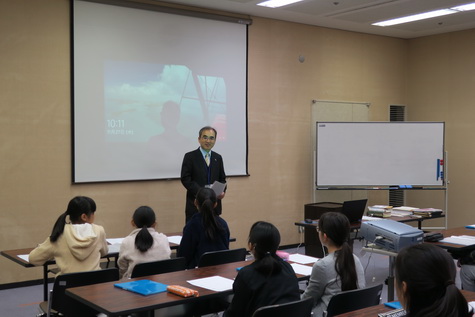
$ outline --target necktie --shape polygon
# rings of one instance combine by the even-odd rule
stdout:
[[[207,165],[208,167],[210,163],[210,155],[208,152],[205,156],[205,161]]]

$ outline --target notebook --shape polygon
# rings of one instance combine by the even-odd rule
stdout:
[[[135,281],[114,284],[115,287],[119,288],[133,292],[143,295],[149,295],[163,292],[167,291],[167,285],[149,280],[139,280]]]
[[[341,212],[346,215],[350,222],[351,223],[357,222],[361,220],[363,216],[366,207],[367,201],[367,199],[363,199],[359,200],[345,201],[343,204]]]

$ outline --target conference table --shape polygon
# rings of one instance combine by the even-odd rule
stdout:
[[[16,249],[1,251],[0,254],[18,264],[26,268],[37,267],[30,263],[25,259],[24,255],[28,255],[34,248],[24,248],[22,249]],[[50,271],[49,266],[54,265],[56,261],[48,261],[43,264],[43,298],[46,302],[48,298],[48,274]],[[102,258],[106,260],[105,265],[107,268],[112,263],[111,258],[116,262],[119,254],[118,246],[115,246],[113,250],[109,250],[109,253]],[[169,244],[171,249],[174,250],[178,249],[180,243],[175,243],[170,241]],[[178,233],[167,233],[165,234],[168,238],[173,237],[181,236],[181,232]],[[235,242],[236,238],[231,237],[229,242]],[[114,239],[107,239],[110,240],[116,240]],[[121,240],[122,238],[118,239]]]
[[[475,244],[466,245],[440,241],[437,242],[424,242],[426,243],[430,243],[438,246],[447,250],[456,259],[463,255],[465,255],[474,250],[475,250]],[[456,227],[456,228],[441,230],[436,230],[443,235],[444,238],[448,238],[454,236],[463,236],[463,235],[475,237],[475,229],[471,229],[464,227]]]
[[[232,289],[216,291],[192,285],[186,281],[217,276],[232,280],[236,277],[238,269],[253,262],[250,261],[241,261],[219,265],[161,274],[126,280],[130,281],[146,279],[169,285],[177,285],[186,287],[199,291],[199,297],[192,297],[184,298],[174,294],[166,292],[145,296],[141,295],[114,287],[117,282],[110,282],[71,288],[67,289],[65,293],[80,302],[91,307],[96,310],[109,316],[117,316],[149,311],[180,305],[188,306],[215,298],[221,298],[232,294]],[[309,275],[295,273],[299,280],[308,279]],[[304,265],[311,267],[314,263],[309,263]]]

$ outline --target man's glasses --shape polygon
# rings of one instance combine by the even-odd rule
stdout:
[[[213,136],[208,136],[204,135],[206,136],[202,136],[202,139],[207,140],[214,141],[215,139],[215,137]]]

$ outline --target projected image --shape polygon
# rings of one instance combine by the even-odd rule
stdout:
[[[74,133],[73,183],[91,182],[166,179],[179,178],[184,154],[198,148],[198,132],[201,127],[211,124],[218,132],[215,150],[225,157],[227,175],[247,175],[247,27],[240,24],[104,4],[86,1],[74,1],[73,116]]]
[[[195,129],[205,122],[209,123],[220,132],[218,136],[219,140],[224,140],[226,135],[226,86],[223,78],[197,74],[187,67],[182,65],[164,65],[133,62],[107,61],[104,66],[104,82],[105,126],[106,142],[147,142],[151,149],[163,147],[169,142],[184,144],[192,141],[194,145],[197,137]]]

